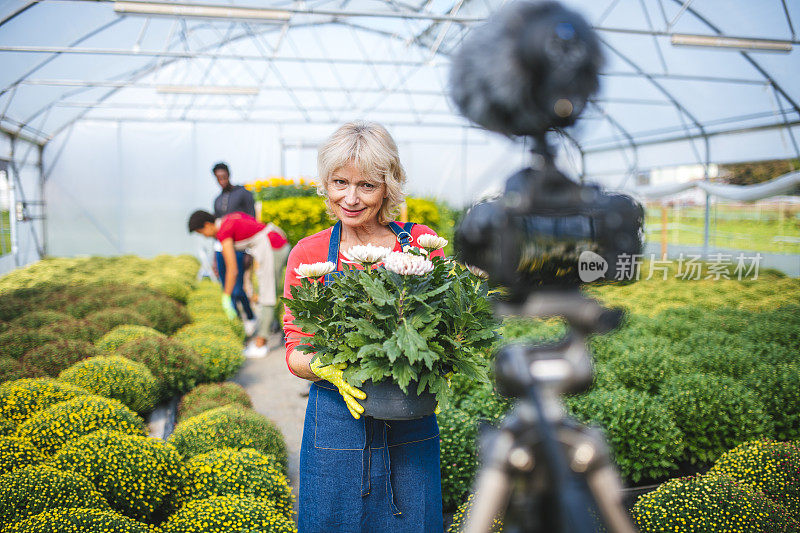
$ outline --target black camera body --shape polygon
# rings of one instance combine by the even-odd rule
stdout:
[[[632,280],[643,243],[644,210],[640,204],[627,195],[603,192],[597,185],[575,183],[557,169],[553,160],[553,151],[545,139],[548,132],[573,125],[599,85],[598,74],[602,61],[598,39],[584,18],[555,2],[518,1],[499,10],[486,24],[471,31],[453,59],[450,81],[452,99],[465,117],[490,130],[510,136],[524,136],[533,139],[533,165],[514,174],[506,181],[504,194],[499,199],[474,205],[466,214],[456,232],[455,246],[463,262],[487,270],[491,282],[507,287],[511,301],[522,302],[532,290],[571,287],[598,280]]]
[[[642,206],[627,195],[605,193],[596,185],[581,185],[569,179],[551,165],[543,169],[525,168],[508,178],[503,196],[496,200],[475,205],[464,217],[456,234],[455,245],[465,263],[476,266],[488,272],[493,283],[508,288],[508,297],[513,302],[522,302],[532,290],[551,288],[567,288],[594,281],[611,280],[632,281],[636,273],[636,256],[641,254],[643,235],[642,229],[644,214]]]

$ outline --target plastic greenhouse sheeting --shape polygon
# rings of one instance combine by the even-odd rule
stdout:
[[[281,151],[276,142],[279,133],[276,127],[256,124],[157,124],[92,122],[86,121],[75,126],[69,138],[55,141],[56,149],[45,153],[45,161],[48,177],[45,190],[48,204],[48,252],[54,255],[132,253],[149,256],[165,252],[194,252],[198,237],[187,234],[186,224],[189,214],[199,208],[210,210],[220,188],[210,170],[216,161],[225,160],[231,169],[232,182],[237,184],[274,173],[280,166]],[[514,145],[474,141],[462,160],[461,153],[441,149],[445,146],[435,138],[435,132],[425,132],[417,138],[407,135],[401,130],[392,131],[398,142],[402,160],[409,176],[409,189],[418,195],[454,200],[477,196],[486,184],[509,174],[524,163],[525,153]],[[297,171],[295,175],[315,176],[316,150],[307,150],[304,158],[289,166]],[[329,128],[320,128],[314,145],[333,131]],[[476,180],[461,182],[458,177],[474,173]],[[48,157],[57,151],[60,155],[53,162]],[[468,183],[476,188],[461,190]]]
[[[410,177],[409,193],[434,196],[462,206],[486,191],[497,190],[505,177],[525,161],[523,144],[475,128],[453,111],[447,97],[449,58],[469,30],[501,6],[504,0],[352,0],[346,3],[324,0],[306,2],[191,0],[193,6],[226,5],[290,10],[285,21],[143,16],[118,13],[115,1],[7,0],[0,5],[0,132],[42,145],[45,184],[24,187],[30,200],[43,188],[47,205],[46,241],[49,254],[189,251],[194,245],[184,230],[185,213],[196,207],[208,206],[217,189],[208,169],[217,159],[230,162],[235,183],[277,174],[314,176],[316,145],[344,121],[361,117],[385,123],[397,140]],[[605,58],[599,92],[568,139],[559,139],[561,167],[569,173],[622,189],[634,187],[636,174],[658,167],[798,157],[800,136],[800,45],[796,33],[800,18],[800,2],[777,0],[567,0],[563,3],[583,13],[599,33]],[[773,40],[789,51],[769,52],[672,45],[675,34]],[[34,150],[23,179],[35,179],[39,153]],[[2,140],[0,158],[11,158]],[[45,234],[39,221],[27,225]]]
[[[740,202],[758,200],[789,193],[800,185],[800,172],[793,172],[763,183],[743,186],[716,184],[703,181],[693,181],[689,182],[636,188],[635,193],[647,198],[657,198],[671,196],[680,192],[696,187],[703,190],[712,196]]]

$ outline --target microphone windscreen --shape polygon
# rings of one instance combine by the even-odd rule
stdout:
[[[589,98],[598,88],[598,73],[602,61],[598,39],[589,25],[581,16],[555,2],[516,1],[500,9],[484,24],[473,29],[466,37],[453,58],[449,84],[451,98],[462,114],[470,120],[488,129],[508,135],[536,135],[554,127],[565,127],[574,123]]]

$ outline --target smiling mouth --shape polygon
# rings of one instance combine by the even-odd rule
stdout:
[[[367,208],[363,208],[356,210],[351,210],[340,206],[346,215],[352,216],[356,216],[365,210]]]

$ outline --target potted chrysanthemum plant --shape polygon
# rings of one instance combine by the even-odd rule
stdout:
[[[298,349],[314,353],[322,365],[345,363],[344,380],[368,394],[362,403],[366,415],[388,419],[414,418],[432,413],[436,404],[446,405],[449,399],[449,378],[454,372],[476,381],[487,381],[487,355],[497,338],[497,323],[492,314],[488,285],[479,272],[465,267],[450,259],[429,255],[433,251],[447,245],[446,239],[432,235],[422,235],[417,242],[423,248],[411,247],[402,253],[370,245],[352,247],[343,254],[347,260],[344,272],[324,287],[321,278],[335,269],[332,263],[301,264],[296,271],[302,283],[291,288],[292,298],[283,300],[295,316],[295,324],[310,335]]]

